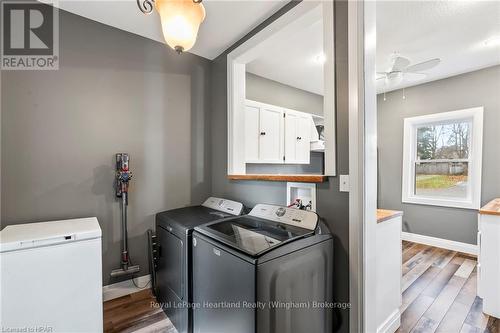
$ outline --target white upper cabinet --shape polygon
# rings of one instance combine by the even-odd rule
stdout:
[[[245,108],[245,158],[247,162],[259,160],[259,145],[260,129],[259,118],[260,108],[256,106],[246,105]]]
[[[290,111],[286,111],[285,116],[285,159],[286,163],[294,163],[298,160],[297,147],[297,141],[299,137],[299,120],[300,122],[299,116],[297,113]]]
[[[311,115],[306,113],[282,108],[277,106],[247,100],[245,107],[245,159],[246,163],[275,163],[298,164],[310,164],[310,143],[315,131],[314,123]]]
[[[310,164],[310,153],[311,131],[311,124],[313,121],[311,116],[307,114],[302,113],[299,119],[300,119],[298,126],[298,134],[299,134],[297,142],[297,162],[303,164]]]
[[[245,158],[247,163],[283,163],[284,125],[284,121],[283,110],[279,107],[251,101],[247,101],[245,108]]]
[[[278,108],[269,106],[261,107],[260,114],[260,127],[259,160],[263,163],[283,163],[283,111]]]
[[[311,130],[312,117],[306,113],[290,110],[285,110],[285,163],[304,164],[310,164],[310,152]]]

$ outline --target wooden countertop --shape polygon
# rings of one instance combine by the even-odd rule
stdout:
[[[321,175],[294,174],[293,175],[279,174],[246,174],[244,175],[228,175],[227,178],[231,180],[254,180],[277,181],[282,181],[280,182],[289,181],[299,182],[320,183],[326,181],[327,176]]]
[[[386,221],[395,217],[402,216],[404,212],[400,211],[391,210],[381,209],[377,209],[377,223],[380,223]]]
[[[500,198],[496,198],[491,201],[480,209],[479,212],[481,214],[492,215],[496,215],[500,216]]]

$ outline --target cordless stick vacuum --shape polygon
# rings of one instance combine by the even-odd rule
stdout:
[[[133,274],[139,272],[140,269],[138,265],[131,266],[131,263],[128,251],[127,219],[128,193],[129,182],[132,177],[132,173],[129,169],[129,155],[126,153],[118,153],[116,156],[116,196],[121,199],[122,240],[121,268],[116,269],[111,271],[111,277],[118,277]]]

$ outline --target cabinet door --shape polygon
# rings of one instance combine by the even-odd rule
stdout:
[[[500,285],[498,282],[500,279],[500,251],[500,217],[493,215],[481,214],[480,221],[480,232],[481,230],[480,249],[481,278],[480,285],[481,294],[483,297],[483,312],[491,316],[498,318],[500,317]]]
[[[245,158],[246,162],[257,162],[259,159],[259,143],[260,131],[259,116],[260,108],[255,106],[251,106],[247,105],[245,108]]]
[[[284,144],[285,148],[285,163],[297,163],[297,143],[299,135],[298,132],[300,119],[297,113],[288,111],[286,111],[285,120],[285,140]]]
[[[281,109],[264,106],[260,110],[260,126],[259,159],[260,163],[282,163],[283,161],[283,117],[283,112]]]
[[[305,115],[300,115],[298,123],[297,131],[298,135],[297,143],[296,154],[297,163],[304,164],[310,164],[310,153],[311,131],[311,123],[312,119],[311,116],[303,114]]]

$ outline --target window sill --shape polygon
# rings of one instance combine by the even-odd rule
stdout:
[[[448,199],[443,198],[443,199],[428,198],[420,197],[407,197],[402,199],[402,203],[416,204],[423,205],[435,206],[453,208],[477,210],[480,208],[480,204],[472,201],[461,201],[457,199],[452,198]]]

